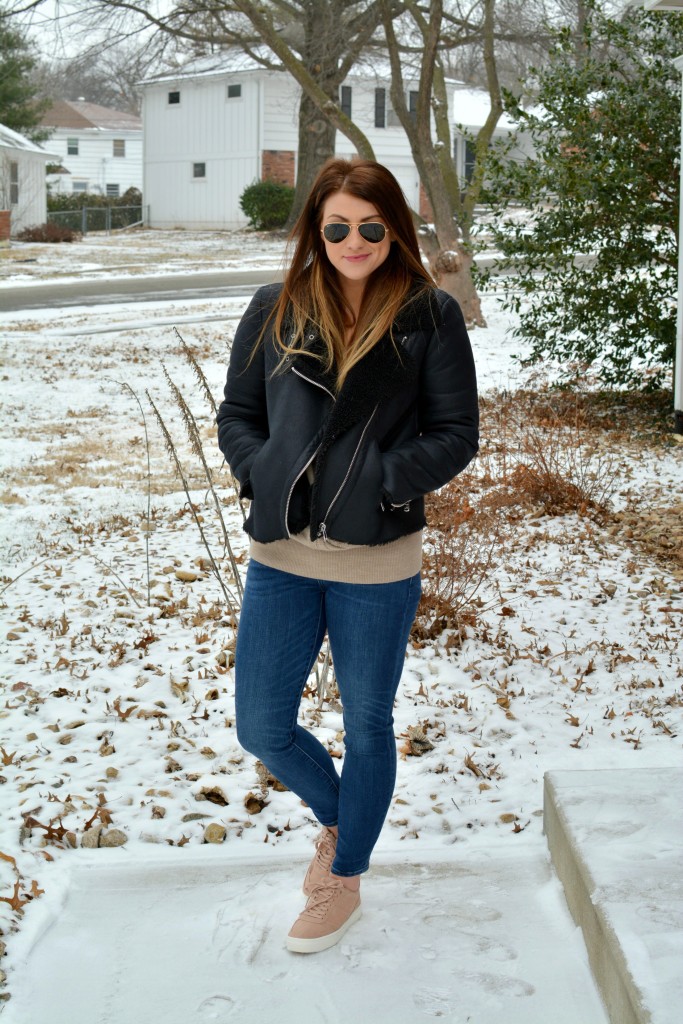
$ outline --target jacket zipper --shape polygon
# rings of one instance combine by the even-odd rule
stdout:
[[[379,402],[373,410],[363,430],[346,473],[342,482],[331,502],[318,528],[317,535],[327,541],[327,520],[333,507],[340,495],[349,477],[367,431],[379,406]]]
[[[292,366],[291,368],[293,372],[301,378],[314,385],[326,391],[327,394],[336,402],[336,396],[327,388],[322,384],[308,377],[304,374],[299,371],[296,367]]]
[[[285,509],[285,525],[287,533],[287,538],[291,537],[288,524],[288,514],[290,503],[294,488],[303,475],[314,460],[322,446],[322,441],[316,449],[306,464],[298,474],[293,482],[288,494]],[[335,402],[337,397],[322,384],[308,377],[299,371],[296,367],[292,366],[291,370],[301,378],[325,391]]]
[[[293,482],[288,494],[285,511],[285,525],[287,533],[287,537],[291,539],[291,534],[289,530],[288,521],[288,512],[291,498],[296,484],[314,460],[322,446],[322,442],[321,442],[303,468],[298,474]]]

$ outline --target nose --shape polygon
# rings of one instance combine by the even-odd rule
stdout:
[[[359,231],[359,226],[352,226],[348,238],[348,244],[355,248],[362,247],[365,245],[365,241]]]

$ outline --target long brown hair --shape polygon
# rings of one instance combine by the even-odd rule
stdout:
[[[411,213],[398,182],[388,169],[375,161],[360,159],[348,160],[333,158],[322,167],[312,187],[306,203],[290,235],[294,250],[281,295],[271,314],[274,338],[283,356],[303,352],[320,359],[305,349],[305,326],[312,324],[317,328],[326,350],[323,359],[326,371],[336,366],[337,388],[341,387],[349,371],[390,329],[395,317],[410,295],[433,288],[435,283],[423,266]],[[343,192],[373,204],[390,232],[392,241],[388,257],[368,278],[357,320],[345,299],[335,270],[327,258],[321,232],[322,209],[327,199],[336,192]],[[351,325],[355,328],[351,345],[345,342],[346,332]]]

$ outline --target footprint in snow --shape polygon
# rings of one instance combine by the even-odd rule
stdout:
[[[236,1011],[240,1009],[240,1004],[231,997],[226,995],[214,995],[202,1001],[198,1007],[198,1021],[205,1022],[211,1022],[224,1021],[227,1017],[231,1017]]]

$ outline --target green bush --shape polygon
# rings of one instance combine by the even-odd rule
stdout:
[[[240,207],[249,219],[249,224],[258,230],[268,230],[283,227],[287,220],[292,206],[294,195],[294,189],[283,184],[267,180],[254,182],[245,188],[240,197]]]

